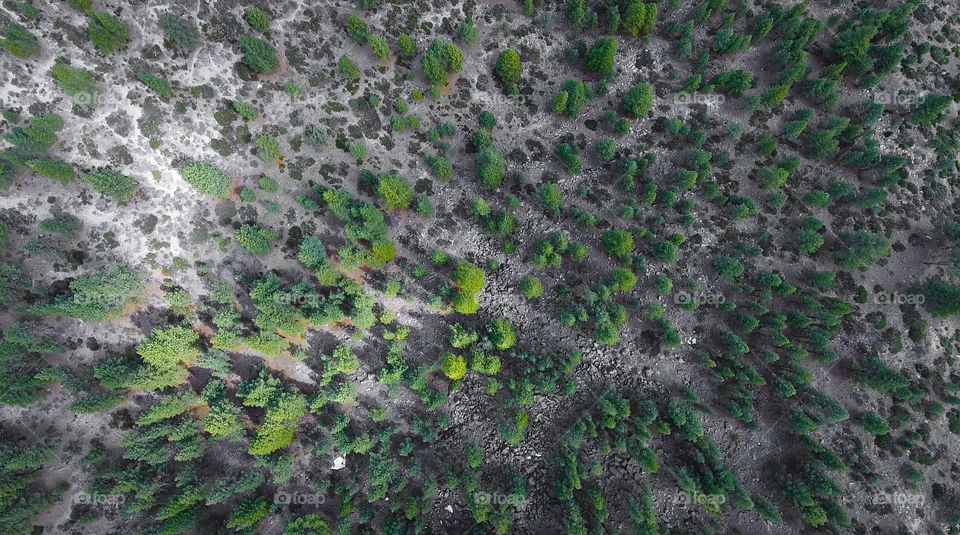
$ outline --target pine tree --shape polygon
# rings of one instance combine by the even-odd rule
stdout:
[[[645,83],[641,83],[632,87],[623,97],[623,106],[634,118],[640,118],[646,115],[652,103],[653,91],[651,86]]]
[[[280,63],[277,57],[274,47],[269,43],[263,40],[250,35],[243,35],[240,39],[241,47],[244,53],[242,61],[245,65],[258,74],[271,74],[277,71],[280,67]]]
[[[597,39],[590,50],[586,53],[586,65],[588,69],[606,76],[613,73],[613,63],[617,45],[616,39],[611,37]]]
[[[522,74],[522,69],[519,55],[514,49],[505,49],[499,56],[496,65],[496,71],[497,75],[504,84],[509,85],[518,83]]]

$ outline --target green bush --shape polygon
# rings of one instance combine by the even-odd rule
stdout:
[[[552,182],[544,182],[539,189],[537,196],[538,201],[550,212],[555,215],[560,214],[563,200],[563,195],[561,190]]]
[[[361,163],[366,160],[367,156],[368,156],[366,146],[361,142],[357,141],[353,141],[348,144],[348,149],[351,154]]]
[[[243,35],[240,39],[241,48],[244,53],[242,61],[245,65],[255,72],[261,74],[271,74],[279,69],[280,63],[274,48],[270,43],[250,35]]]
[[[504,84],[509,85],[518,83],[522,75],[522,68],[519,54],[514,50],[508,48],[500,53],[496,65],[496,73],[498,77]]]
[[[258,6],[253,6],[246,9],[244,13],[246,20],[251,27],[261,32],[268,32],[271,20],[268,13]]]
[[[491,320],[487,327],[487,332],[490,340],[496,348],[503,350],[510,349],[515,343],[516,339],[513,326],[509,321],[503,318],[496,318]]]
[[[572,176],[580,173],[582,169],[582,164],[581,160],[577,154],[577,148],[575,144],[571,143],[564,143],[556,147],[555,154],[561,161],[567,170]]]
[[[369,45],[374,56],[380,61],[387,62],[390,57],[390,51],[386,40],[384,37],[377,35],[373,35],[369,37]]]
[[[384,174],[379,177],[377,187],[377,193],[385,202],[387,209],[391,210],[402,209],[408,209],[413,199],[413,191],[400,175],[390,174]]]
[[[268,254],[273,249],[275,241],[280,237],[277,232],[271,229],[256,226],[247,224],[242,226],[236,233],[236,238],[241,247],[255,255],[262,256]]]
[[[878,415],[874,412],[868,412],[861,415],[858,422],[866,431],[876,436],[890,434],[891,429],[887,423]]]
[[[602,238],[604,249],[611,255],[618,258],[624,258],[632,252],[634,247],[634,242],[631,234],[621,229],[614,229],[605,232]]]
[[[202,35],[193,23],[173,14],[168,13],[160,16],[160,24],[163,31],[171,42],[175,45],[188,50],[194,50],[199,44]]]
[[[272,511],[273,507],[264,497],[257,498],[249,498],[239,503],[233,511],[227,520],[227,527],[231,529],[244,528],[252,526],[265,516]]]
[[[369,37],[369,31],[365,22],[354,14],[350,14],[347,19],[346,24],[346,31],[349,37],[361,45],[366,44]]]
[[[358,80],[360,75],[360,70],[356,63],[352,61],[348,56],[342,55],[338,61],[338,67],[344,77],[350,80]]]
[[[613,160],[616,153],[616,144],[614,140],[608,139],[598,141],[596,147],[598,159],[605,162]]]
[[[401,33],[397,42],[397,48],[399,56],[404,59],[410,59],[416,56],[417,52],[416,46],[413,40],[405,33]]]
[[[654,256],[660,261],[665,263],[669,263],[675,260],[678,250],[677,245],[667,240],[661,240],[654,244],[653,249]]]
[[[266,163],[279,163],[282,156],[278,143],[274,137],[269,135],[262,135],[257,138],[256,144],[259,150],[259,157]]]
[[[70,164],[55,159],[47,158],[30,159],[25,162],[26,166],[34,172],[42,176],[56,180],[62,184],[68,184],[76,179],[76,174],[73,168]]]
[[[477,160],[477,170],[478,176],[483,184],[490,189],[495,189],[499,186],[506,171],[506,162],[502,154],[495,148],[492,145],[484,147],[478,151]]]
[[[652,103],[653,91],[651,85],[644,83],[639,83],[631,88],[623,97],[623,106],[633,117],[638,118],[644,117],[650,108]]]
[[[453,274],[453,279],[456,285],[461,289],[469,292],[476,293],[482,290],[485,282],[485,277],[483,271],[467,261],[458,261]]]
[[[225,172],[212,164],[207,162],[200,161],[190,163],[181,170],[181,176],[201,193],[208,196],[218,199],[227,199],[233,186],[233,179]]]
[[[264,191],[268,193],[273,193],[278,192],[279,186],[276,180],[270,177],[265,176],[261,176],[258,182],[259,187]]]
[[[426,218],[433,217],[435,212],[434,207],[430,201],[428,197],[419,197],[416,199],[415,208],[419,215]]]
[[[528,299],[534,299],[540,297],[542,293],[542,283],[538,277],[531,275],[526,275],[520,282],[519,288],[522,294]]]
[[[94,80],[90,72],[80,68],[71,68],[67,63],[57,60],[50,70],[56,83],[71,97],[79,104],[84,105],[90,108],[95,108],[99,98],[99,93]]]
[[[617,39],[610,37],[597,39],[586,55],[586,65],[588,69],[606,76],[613,73],[613,63],[617,45]]]
[[[454,380],[459,380],[464,376],[467,370],[467,366],[466,359],[462,356],[449,352],[445,352],[441,357],[441,362],[443,371],[447,378]]]
[[[931,279],[924,286],[924,292],[925,300],[924,305],[931,314],[935,317],[950,317],[960,315],[960,285],[953,285],[938,279]]]
[[[142,72],[138,75],[138,79],[163,98],[166,99],[170,98],[173,94],[172,87],[169,81],[163,78],[154,75],[148,72]]]
[[[116,17],[108,13],[102,12],[92,12],[90,15],[90,20],[88,24],[88,32],[92,41],[103,54],[110,54],[126,46],[130,40],[129,31],[125,23]]]
[[[237,100],[238,101],[233,101],[233,107],[245,120],[256,120],[259,115],[259,110],[252,105],[246,102]]]
[[[102,170],[85,174],[82,178],[85,182],[89,183],[94,189],[104,194],[112,197],[120,201],[127,201],[133,193],[136,187],[136,183],[130,178],[122,174],[114,172],[108,169],[102,169]]]
[[[449,181],[452,177],[452,173],[453,171],[452,166],[449,161],[441,157],[434,160],[431,166],[432,169],[437,178],[443,181]]]
[[[886,237],[880,234],[869,233],[861,230],[856,232],[843,232],[840,237],[846,247],[834,254],[835,261],[841,265],[844,271],[853,271],[859,268],[866,268],[878,260],[889,255],[891,250],[891,243]]]
[[[919,124],[933,124],[939,121],[942,116],[943,110],[952,102],[952,98],[948,96],[938,95],[927,95],[916,104],[908,119],[910,123]]]
[[[16,23],[7,23],[3,29],[3,37],[0,41],[0,45],[12,54],[21,58],[28,58],[39,53],[40,48],[35,37],[22,26]]]

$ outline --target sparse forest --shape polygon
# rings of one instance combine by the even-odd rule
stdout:
[[[714,535],[770,533],[960,535],[960,6],[954,1],[587,0],[256,2],[234,1],[10,0],[0,10],[0,534],[413,535],[417,534]]]

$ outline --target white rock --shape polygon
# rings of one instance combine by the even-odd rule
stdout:
[[[332,470],[339,470],[345,468],[346,464],[345,458],[343,456],[339,456],[334,459]]]

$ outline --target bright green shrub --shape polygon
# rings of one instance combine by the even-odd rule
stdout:
[[[205,195],[219,199],[224,199],[228,197],[233,184],[233,180],[227,173],[210,163],[201,161],[190,163],[181,170],[181,176],[201,193]]]
[[[274,230],[247,224],[241,227],[236,233],[236,238],[241,247],[255,255],[262,256],[268,254],[274,248],[274,243],[279,237],[278,233]]]
[[[130,40],[129,31],[125,23],[111,14],[104,12],[92,12],[90,15],[90,20],[88,24],[88,32],[92,41],[103,54],[110,54],[126,46]]]
[[[120,201],[125,201],[129,199],[136,187],[136,183],[130,178],[122,174],[114,172],[108,169],[101,170],[85,174],[82,178],[85,182],[89,183],[94,189],[104,194],[115,198]]]
[[[71,97],[78,103],[86,106],[90,108],[95,108],[99,98],[99,93],[94,80],[90,72],[80,68],[72,68],[66,63],[58,60],[50,70],[56,83]]]
[[[7,23],[2,30],[3,37],[0,41],[0,45],[12,54],[20,58],[28,58],[39,53],[40,48],[35,37],[22,26],[16,23]]]
[[[255,72],[261,74],[270,74],[277,71],[281,67],[274,48],[270,43],[250,35],[243,35],[240,39],[241,47],[244,53],[242,61],[245,65]]]
[[[163,78],[155,76],[153,74],[146,72],[142,72],[138,75],[138,79],[163,98],[166,99],[170,98],[173,94],[172,87],[169,81]]]
[[[268,13],[258,6],[253,6],[246,9],[244,13],[246,20],[251,27],[261,32],[268,32],[271,20]]]
[[[252,105],[246,102],[237,100],[239,101],[233,101],[233,107],[245,120],[256,120],[259,115],[259,110]]]

